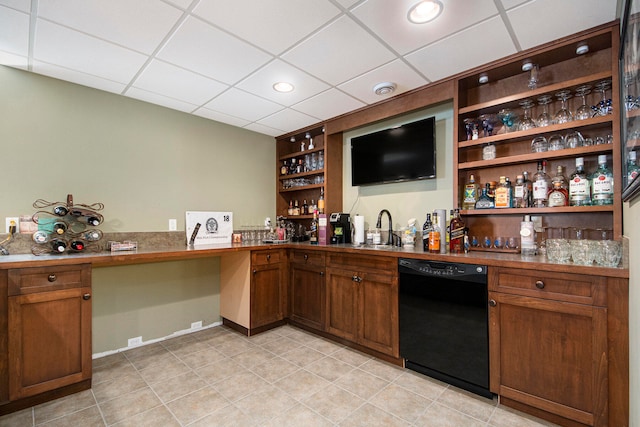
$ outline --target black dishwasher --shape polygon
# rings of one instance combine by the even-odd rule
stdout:
[[[489,364],[487,267],[482,265],[448,263],[411,259],[399,259],[399,304],[400,354],[405,360],[406,367],[461,388],[486,397],[492,397],[489,387]]]

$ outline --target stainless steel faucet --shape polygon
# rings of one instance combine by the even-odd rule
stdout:
[[[388,239],[386,244],[392,246],[393,246],[393,238],[392,221],[392,217],[389,211],[385,209],[384,209],[379,212],[379,213],[376,226],[377,228],[381,228],[381,223],[382,213],[386,213],[388,217]]]

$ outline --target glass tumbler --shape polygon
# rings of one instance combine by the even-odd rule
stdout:
[[[564,228],[547,227],[546,250],[546,255],[548,260],[555,263],[568,263],[571,258],[571,245],[566,237],[567,233]]]
[[[595,260],[598,265],[606,267],[617,267],[622,257],[622,243],[619,241],[613,240],[613,234],[612,230],[601,229],[603,230],[597,230],[597,234],[600,238],[595,255]]]
[[[571,256],[574,263],[581,265],[590,265],[594,262],[591,256],[589,241],[586,237],[586,231],[585,229],[573,227],[568,230],[569,234],[569,241],[571,248]]]

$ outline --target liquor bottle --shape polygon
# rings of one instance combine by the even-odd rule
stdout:
[[[450,253],[464,253],[464,248],[465,224],[460,215],[459,209],[456,208],[450,223],[449,242]]]
[[[315,245],[319,244],[318,243],[318,226],[317,213],[314,209],[313,214],[313,216],[310,227],[310,244]]]
[[[517,175],[515,184],[513,188],[513,207],[518,208],[523,208],[528,207],[525,205],[524,196],[525,190],[524,175]]]
[[[297,163],[295,158],[292,158],[290,163],[289,166],[289,174],[295,174],[296,172],[297,167]]]
[[[303,160],[299,158],[298,163],[296,166],[296,173],[302,173],[304,171]]]
[[[636,162],[637,158],[636,151],[630,151],[628,155],[627,168],[627,184],[631,183],[640,172],[640,168]]]
[[[574,206],[587,206],[591,205],[591,185],[589,178],[584,170],[584,158],[579,156],[576,160],[576,169],[569,178],[569,205]]]
[[[309,212],[311,213],[315,213],[318,209],[318,208],[314,200],[315,199],[311,199],[311,204],[309,206]]]
[[[422,234],[423,244],[423,248],[424,252],[428,252],[429,250],[429,233],[433,231],[433,225],[431,221],[431,214],[427,213],[426,216],[426,220],[423,226]]]
[[[440,244],[441,246],[441,236],[440,229],[438,225],[438,215],[435,211],[433,214],[433,224],[431,229],[428,234],[429,246],[429,253],[440,253],[441,251]]]
[[[288,161],[284,160],[280,171],[281,175],[287,175],[289,170],[288,165],[287,167],[287,162]]]
[[[309,213],[309,206],[306,199],[303,200],[301,215],[308,215]]]
[[[490,185],[491,184],[487,183],[480,196],[477,202],[476,201],[475,209],[490,209],[495,207],[495,205],[494,200],[490,197],[489,196],[489,189]]]
[[[569,192],[568,194],[566,179],[563,174],[563,168],[559,165],[557,168],[557,173],[552,180],[552,186],[549,191],[548,198],[548,206],[552,207],[569,206]]]
[[[324,188],[324,187],[321,188],[320,196],[318,200],[318,212],[319,214],[323,214],[325,209]]]
[[[523,171],[523,177],[525,186],[524,188],[523,199],[524,207],[528,208],[533,206],[533,183],[529,178],[529,174],[527,171]]]
[[[294,209],[293,204],[293,200],[291,199],[288,207],[287,214],[292,217]]]
[[[451,223],[453,219],[454,215],[454,211],[452,208],[449,212],[449,218],[446,223],[446,229],[444,233],[445,238],[444,247],[445,249],[449,248],[450,241]],[[443,246],[441,241],[441,251],[442,253]]]
[[[463,202],[462,206],[464,210],[474,209],[479,195],[478,192],[478,186],[475,181],[475,177],[472,173],[469,178],[469,182],[465,186],[464,191]]]
[[[541,161],[543,162],[538,162],[537,172],[534,176],[533,183],[533,191],[534,207],[548,207],[548,194],[550,186],[550,179],[546,172],[546,161]]]
[[[614,183],[613,179],[613,175],[611,171],[607,166],[607,162],[606,155],[598,155],[598,169],[591,175],[592,195],[592,205],[609,205],[613,204],[613,187]]]
[[[509,179],[504,176],[500,176],[500,185],[495,189],[495,208],[512,208],[512,190]]]
[[[530,215],[525,215],[524,219],[521,223],[520,235],[521,237],[521,256],[531,256],[536,255],[537,250],[537,246],[535,240],[535,235],[534,224],[530,219]]]
[[[65,251],[67,246],[67,244],[64,240],[58,239],[54,239],[51,241],[51,245],[54,252],[61,253]]]
[[[300,209],[299,204],[297,198],[294,202],[293,215],[296,216],[300,215]]]

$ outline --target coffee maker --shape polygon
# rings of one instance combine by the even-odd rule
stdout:
[[[351,243],[351,230],[350,215],[347,213],[331,213],[329,219],[329,223],[331,227],[332,231],[332,236],[330,242],[332,244],[347,243]]]

